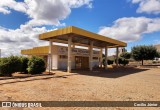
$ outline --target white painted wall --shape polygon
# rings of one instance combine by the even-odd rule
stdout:
[[[52,69],[63,69],[61,70],[67,69],[67,59],[61,59],[60,60],[59,55],[67,55],[67,47],[61,46],[53,45],[52,50]],[[72,52],[72,63],[71,65],[72,69],[75,69],[75,56],[85,56],[89,57],[89,52],[88,54],[84,52],[86,52],[86,49],[77,49],[77,51],[81,50],[79,51],[83,50],[84,53],[78,53],[80,52],[75,53],[77,52]],[[93,57],[100,57],[100,52],[98,52],[94,51],[93,53]],[[100,65],[99,64],[99,60],[93,60],[93,67],[96,66]]]
[[[52,69],[58,69],[58,55],[52,55]]]

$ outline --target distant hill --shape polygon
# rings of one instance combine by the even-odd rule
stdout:
[[[160,44],[156,44],[158,45],[154,45],[160,53]]]

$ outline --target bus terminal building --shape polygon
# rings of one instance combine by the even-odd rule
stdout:
[[[23,50],[21,50],[21,54],[31,56],[42,56],[46,61],[48,65],[49,70],[54,69],[65,69],[69,72],[71,72],[71,69],[88,69],[92,70],[94,66],[95,67],[98,66],[102,66],[102,50],[105,49],[105,65],[106,63],[105,69],[107,69],[108,48],[116,48],[116,59],[118,59],[118,48],[121,47],[126,47],[127,45],[126,43],[97,34],[72,26],[71,26],[64,28],[44,33],[39,35],[39,39],[41,40],[45,40],[49,42],[49,46],[36,47],[31,49]],[[61,45],[53,45],[53,41],[55,43],[67,44],[67,46]],[[118,60],[116,60],[116,65],[118,65]],[[80,47],[84,47],[85,48],[80,48]]]

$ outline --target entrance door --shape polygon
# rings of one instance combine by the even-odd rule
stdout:
[[[77,56],[75,56],[75,68],[78,69],[88,69],[89,67],[89,57]]]

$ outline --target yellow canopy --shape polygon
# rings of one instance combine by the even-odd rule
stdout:
[[[128,45],[124,42],[117,40],[104,36],[94,33],[72,26],[70,26],[65,28],[64,28],[48,32],[44,33],[39,35],[39,39],[42,40],[51,40],[56,41],[62,43],[66,41],[68,41],[68,37],[72,36],[72,42],[75,43],[90,45],[89,44],[92,39],[94,42],[94,46],[101,47],[105,47],[106,45],[112,47],[124,47]]]
[[[68,27],[44,33],[39,35],[39,39],[42,40],[47,40],[47,41],[51,40],[55,42],[64,43],[68,44],[68,37],[72,37],[72,41],[75,45],[84,46],[88,46],[90,45],[90,41],[94,41],[93,46],[99,48],[103,48],[107,46],[109,47],[107,48],[124,47],[128,45],[124,42],[117,40],[104,36],[94,33],[72,26],[70,26]],[[22,50],[21,49],[21,54],[30,55],[41,55],[48,54],[49,52],[49,48],[48,46],[45,46],[41,47],[36,47],[32,49]]]

